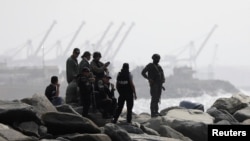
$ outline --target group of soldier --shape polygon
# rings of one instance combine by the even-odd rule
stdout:
[[[66,91],[65,103],[70,104],[74,104],[79,105],[83,107],[82,116],[88,117],[89,111],[92,110],[95,112],[98,111],[102,113],[103,118],[113,118],[112,122],[116,123],[123,109],[125,102],[127,107],[127,122],[130,123],[132,119],[132,109],[134,104],[134,100],[138,98],[137,97],[135,87],[133,81],[133,77],[129,70],[129,63],[124,63],[120,71],[117,76],[116,81],[116,85],[110,82],[111,77],[109,74],[108,66],[111,64],[108,62],[104,63],[100,60],[102,56],[100,52],[97,51],[92,54],[88,51],[85,51],[81,57],[79,64],[77,59],[80,54],[80,48],[74,48],[71,56],[67,59],[66,64],[66,76],[68,84]],[[149,81],[151,98],[151,103],[150,108],[152,117],[156,117],[160,115],[158,111],[159,109],[158,104],[160,100],[161,95],[162,85],[165,82],[163,70],[159,64],[160,57],[157,53],[152,56],[153,62],[148,64],[142,71],[142,76]],[[114,95],[116,88],[119,94],[118,99]],[[91,57],[93,58],[91,61]]]

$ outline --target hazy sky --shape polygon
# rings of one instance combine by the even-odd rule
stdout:
[[[248,66],[250,58],[249,52],[250,48],[250,0],[0,0],[0,54],[11,55],[25,44],[28,40],[32,40],[33,51],[37,48],[42,39],[54,20],[57,22],[44,44],[45,50],[52,47],[58,40],[61,41],[62,51],[64,51],[82,22],[85,22],[70,50],[68,56],[74,47],[85,47],[81,51],[88,50],[93,51],[93,48],[87,47],[86,42],[89,41],[90,46],[95,45],[102,36],[109,24],[114,22],[102,43],[100,52],[104,53],[106,48],[109,44],[123,21],[125,24],[110,50],[109,58],[110,57],[125,35],[132,23],[135,23],[121,47],[115,59],[116,61],[127,62],[136,65],[143,65],[149,62],[153,53],[159,53],[163,58],[167,55],[177,55],[178,51],[190,46],[190,42],[193,41],[193,46],[197,51],[214,26],[218,25],[200,54],[197,59],[197,66],[206,66],[210,64],[215,55],[216,65],[237,66]],[[48,60],[55,52],[55,48],[44,57]],[[22,57],[21,54],[26,54],[26,49],[15,56],[17,58]],[[189,53],[189,49],[185,52]]]

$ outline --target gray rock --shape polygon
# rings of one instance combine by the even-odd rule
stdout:
[[[11,125],[15,122],[21,122],[33,120],[34,121],[39,122],[41,121],[37,118],[36,113],[33,108],[33,107],[27,104],[23,103],[16,101],[18,102],[4,101],[0,101],[0,119],[1,123],[3,123]]]
[[[31,136],[40,137],[39,132],[38,134],[39,126],[39,125],[33,121],[29,121],[27,122],[23,122],[17,125],[16,126],[17,129],[24,134],[28,136]]]
[[[129,133],[141,134],[145,134],[144,133],[141,129],[130,124],[126,124],[120,125],[118,124],[121,128],[125,130]]]
[[[159,132],[161,124],[162,125],[168,125],[168,124],[165,119],[165,118],[160,116],[156,118],[152,118],[149,120],[144,124],[143,125],[149,128],[153,129],[158,132]]]
[[[244,108],[235,112],[233,115],[235,119],[236,119],[240,122],[241,122],[247,119],[250,119],[250,107],[245,107],[247,108]]]
[[[144,123],[150,119],[151,119],[151,115],[147,113],[142,113],[138,115],[133,119],[134,122],[143,123]]]
[[[149,134],[147,135],[151,135],[160,136],[160,134],[156,131],[143,125],[140,126],[140,127],[144,133]]]
[[[179,139],[183,141],[193,141],[189,138],[184,136],[184,135],[170,127],[166,125],[162,125],[160,128],[159,134],[163,137],[167,137],[172,138]]]
[[[249,125],[250,125],[250,119],[246,119],[248,120],[244,120],[242,123],[242,124]]]
[[[229,112],[229,113],[233,115],[235,112],[239,110],[248,106],[248,104],[242,102],[238,99],[234,97],[230,97],[232,98],[220,98],[215,101],[211,107],[215,107],[220,110],[225,110]]]
[[[212,107],[208,109],[207,112],[209,114],[215,118],[214,122],[216,123],[222,120],[226,120],[231,123],[238,123],[238,122],[230,113],[225,110],[222,109],[220,110],[215,107]]]
[[[214,121],[214,117],[213,117],[207,113],[204,112],[200,110],[194,109],[171,109],[173,110],[169,110],[166,115],[167,118],[171,118],[181,120],[187,120],[197,122],[202,122],[208,124],[212,124]]]
[[[181,133],[185,136],[188,137],[194,141],[207,141],[207,124],[206,124],[202,122],[187,121],[179,120],[173,120],[173,122],[171,122],[169,126],[177,131]]]
[[[65,137],[63,138],[69,139],[71,141],[112,141],[110,137],[108,135],[104,134],[75,134],[77,135],[73,135]]]
[[[105,125],[104,128],[104,133],[108,135],[112,140],[113,141],[132,141],[132,140],[126,130],[123,129],[117,125],[115,124],[109,123]]]
[[[62,112],[70,113],[80,116],[82,115],[80,114],[73,109],[71,105],[67,104],[61,104],[63,105],[56,106],[57,111]]]
[[[35,111],[36,112],[38,117],[41,118],[41,117],[44,113],[51,112],[57,112],[57,110],[47,98],[45,95],[35,94],[31,97],[33,98],[27,98],[20,100],[23,102],[33,106]]]
[[[9,141],[36,141],[36,139],[22,134],[22,133],[12,129],[8,126],[0,123],[0,139],[3,138]]]
[[[42,119],[48,129],[48,133],[59,135],[57,134],[64,134],[77,133],[75,132],[82,133],[99,133],[101,132],[99,127],[94,123],[90,120],[86,118],[78,116],[74,114],[58,112],[49,112],[42,115]]]
[[[145,134],[137,134],[129,133],[129,135],[132,139],[134,141],[180,141],[182,140],[172,138],[164,137],[157,136]]]

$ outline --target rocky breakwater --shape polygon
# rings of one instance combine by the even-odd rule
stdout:
[[[126,117],[125,111],[120,118],[117,124],[110,123],[110,119],[102,119],[100,113],[90,113],[89,118],[82,117],[80,113],[82,107],[76,107],[66,104],[55,107],[42,95],[36,94],[29,98],[25,98],[20,100],[10,101],[6,101],[0,100],[0,140],[3,141],[207,141],[207,128],[209,124],[223,124],[227,125],[234,124],[250,124],[250,97],[243,94],[236,94],[229,98],[218,98],[211,107],[206,111],[181,107],[177,106],[171,107],[167,107],[161,111],[161,116],[152,119],[148,113],[133,114],[133,123],[128,125],[125,121]]]

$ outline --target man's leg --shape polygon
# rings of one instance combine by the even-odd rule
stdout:
[[[121,113],[124,106],[125,100],[125,98],[121,96],[119,96],[118,99],[118,105],[116,110],[115,111],[114,117],[112,122],[115,123],[116,123]]]
[[[134,103],[133,96],[129,97],[128,97],[126,102],[127,106],[127,122],[130,123],[131,123],[132,117],[132,110]]]
[[[159,85],[155,84],[151,85],[150,91],[151,93],[151,102],[150,106],[151,112],[151,117],[155,117],[158,116],[159,112],[158,114],[159,107],[158,104],[160,100],[161,94],[161,89],[159,89]]]

